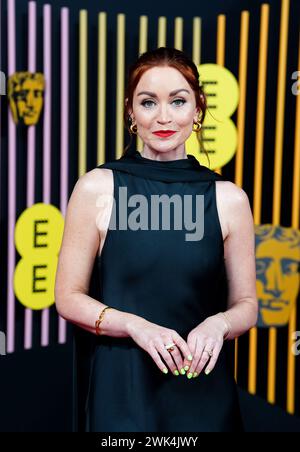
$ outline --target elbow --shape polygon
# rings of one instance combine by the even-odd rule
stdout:
[[[65,317],[64,310],[63,310],[61,301],[56,297],[55,298],[55,307],[57,312],[61,317],[65,319]]]
[[[66,300],[64,294],[60,293],[60,291],[55,291],[55,307],[57,312],[60,316],[66,320],[67,320],[66,315]]]
[[[245,328],[244,332],[248,331],[257,325],[259,309],[258,308],[258,302],[257,298],[250,298],[250,297],[246,299],[245,298],[243,306],[244,328]]]

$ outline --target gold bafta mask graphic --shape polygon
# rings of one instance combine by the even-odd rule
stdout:
[[[21,123],[27,126],[34,125],[38,122],[42,108],[45,83],[44,76],[42,73],[18,72],[9,77],[8,82],[8,97],[10,102],[10,106],[15,123],[17,124]]]
[[[300,231],[293,229],[268,224],[255,227],[256,265],[256,277],[257,295],[259,303],[259,315],[257,325],[259,327],[279,327],[284,326],[288,323],[291,312],[296,302],[299,293],[300,277]]]

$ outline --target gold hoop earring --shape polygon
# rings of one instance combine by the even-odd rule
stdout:
[[[200,131],[200,130],[202,126],[203,125],[199,122],[201,121],[197,121],[197,123],[193,123],[193,131],[197,132]],[[195,130],[194,125],[197,125],[197,127]]]
[[[130,126],[130,130],[133,134],[137,134],[137,128],[136,124],[131,124]],[[135,130],[132,129],[135,127]]]

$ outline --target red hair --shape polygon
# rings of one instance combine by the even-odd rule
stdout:
[[[133,96],[134,92],[143,74],[149,69],[160,66],[163,67],[172,67],[178,70],[184,76],[194,93],[195,97],[196,105],[201,113],[199,121],[202,124],[205,118],[207,107],[207,102],[205,94],[199,82],[199,74],[196,66],[192,60],[183,52],[177,49],[168,47],[160,47],[141,54],[135,63],[129,67],[128,81],[125,92],[124,122],[130,135],[130,141],[123,151],[123,156],[132,143],[132,133],[130,129],[131,119],[129,113],[130,109],[132,112]],[[196,132],[200,147],[206,154],[208,156],[203,146],[201,137],[202,133],[202,126],[200,131]]]

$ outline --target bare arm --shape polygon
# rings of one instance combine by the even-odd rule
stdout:
[[[258,307],[256,288],[255,238],[255,234],[253,218],[247,195],[244,190],[229,182],[226,188],[227,196],[230,197],[230,217],[228,225],[229,232],[224,242],[224,253],[229,292],[228,295],[228,308],[225,312],[226,320],[222,315],[217,314],[224,326],[227,331],[226,318],[230,327],[230,332],[226,339],[233,339],[244,333],[255,325],[257,321]]]
[[[99,316],[100,311],[107,305],[87,295],[95,258],[100,244],[100,237],[97,219],[104,214],[105,205],[99,205],[99,196],[106,195],[112,192],[113,179],[109,169],[95,169],[80,177],[75,186],[69,201],[65,221],[64,233],[58,261],[55,286],[55,295],[56,309],[62,317],[88,331],[95,334],[95,322]],[[127,322],[139,316],[113,309],[108,309],[100,326],[102,333],[116,337],[128,337]]]

